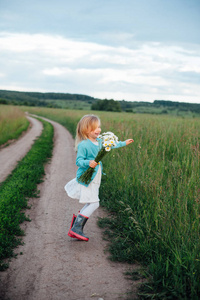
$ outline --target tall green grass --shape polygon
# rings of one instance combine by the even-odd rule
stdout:
[[[24,234],[20,227],[20,223],[28,219],[22,209],[28,208],[28,199],[31,197],[37,196],[37,184],[41,182],[41,178],[44,174],[44,164],[51,156],[53,145],[53,127],[49,122],[42,121],[44,127],[41,135],[35,142],[28,154],[21,160],[16,168],[8,178],[0,186],[0,271],[4,270],[8,266],[3,259],[13,256],[13,250],[17,245],[21,244],[21,240],[20,236]]]
[[[135,142],[125,148],[114,150],[104,159],[104,170],[107,175],[103,177],[100,192],[101,205],[105,206],[111,213],[111,221],[101,220],[111,231],[109,236],[111,241],[110,250],[113,259],[118,261],[139,262],[145,266],[148,282],[144,285],[140,294],[142,298],[159,299],[200,299],[200,199],[200,166],[199,162],[200,154],[199,142],[200,132],[200,120],[193,118],[186,119],[166,116],[134,115],[119,113],[98,113],[102,121],[102,131],[113,131],[122,140],[133,138]],[[87,112],[81,111],[41,110],[39,113],[57,121],[69,128],[74,136],[77,121]],[[38,111],[31,109],[31,111],[37,113]]]
[[[199,231],[200,203],[199,188],[200,184],[199,175],[199,159],[200,151],[199,147],[200,125],[200,120],[194,119],[182,119],[154,117],[139,117],[115,127],[115,133],[126,138],[133,135],[135,142],[134,146],[112,153],[112,160],[107,157],[105,161],[107,178],[103,180],[100,198],[103,199],[103,203],[111,212],[116,212],[115,219],[115,232],[110,249],[113,258],[121,261],[125,260],[130,262],[137,260],[147,266],[151,280],[151,284],[146,285],[146,293],[151,294],[153,298],[157,299],[161,298],[196,299],[200,296],[200,250]]]
[[[0,145],[4,144],[7,142],[12,139],[16,139],[20,136],[23,131],[27,130],[29,123],[24,114],[18,107],[14,106],[0,105]]]

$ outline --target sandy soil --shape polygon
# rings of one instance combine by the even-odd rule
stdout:
[[[17,248],[17,253],[22,253],[16,259],[12,259],[9,269],[1,273],[0,292],[1,299],[20,300],[75,300],[98,299],[110,300],[121,299],[127,299],[129,291],[134,291],[130,299],[136,299],[136,283],[125,278],[124,272],[130,268],[130,265],[112,262],[107,258],[108,254],[105,253],[106,243],[102,238],[102,231],[96,224],[97,218],[106,214],[101,207],[90,217],[85,227],[85,232],[90,238],[89,242],[85,242],[70,238],[67,234],[71,222],[72,214],[78,212],[82,206],[75,200],[69,199],[64,190],[64,185],[70,180],[75,177],[76,171],[75,161],[74,142],[68,131],[62,126],[54,122],[50,122],[54,125],[55,131],[53,156],[50,163],[46,165],[46,170],[45,181],[38,186],[40,193],[40,198],[34,199],[30,199],[31,209],[26,212],[33,221],[21,224],[27,234],[23,239],[25,244]],[[24,145],[28,142],[25,138]]]

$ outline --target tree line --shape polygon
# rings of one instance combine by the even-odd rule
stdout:
[[[200,114],[200,104],[179,102],[176,102],[168,100],[155,100],[154,102],[130,101],[120,100],[122,101],[116,101],[112,99],[99,99],[86,95],[79,94],[59,93],[51,93],[29,92],[8,91],[4,90],[0,90],[0,104],[24,105],[27,106],[41,106],[46,107],[63,108],[59,104],[59,100],[67,101],[71,101],[75,102],[80,103],[80,101],[87,102],[89,107],[93,110],[100,111],[109,111],[118,112],[122,111],[136,113],[159,113],[165,114],[170,113],[173,111],[189,113],[196,113]],[[53,104],[49,101],[54,101]]]

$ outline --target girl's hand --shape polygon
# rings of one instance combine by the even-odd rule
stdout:
[[[133,139],[130,139],[126,140],[126,145],[130,145],[129,144],[134,142],[134,140]]]
[[[97,165],[97,164],[94,160],[90,160],[89,165],[91,168],[95,168]]]

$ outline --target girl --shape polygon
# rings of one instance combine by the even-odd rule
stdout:
[[[83,228],[91,214],[99,207],[99,190],[101,179],[102,169],[102,164],[101,162],[97,164],[94,160],[98,152],[101,148],[101,139],[98,137],[101,132],[101,125],[100,120],[97,116],[93,115],[84,115],[77,125],[76,133],[75,146],[77,153],[76,164],[78,167],[76,178],[72,180],[66,184],[65,189],[69,197],[79,199],[79,203],[83,203],[85,204],[77,216],[73,215],[71,225],[69,230],[68,235],[73,238],[77,238],[79,240],[88,241],[89,239],[83,232]],[[88,185],[84,183],[78,182],[78,178],[90,167],[95,168],[91,181]],[[129,139],[123,142],[118,142],[116,147],[112,148],[117,148],[125,146],[133,142],[133,139]]]

